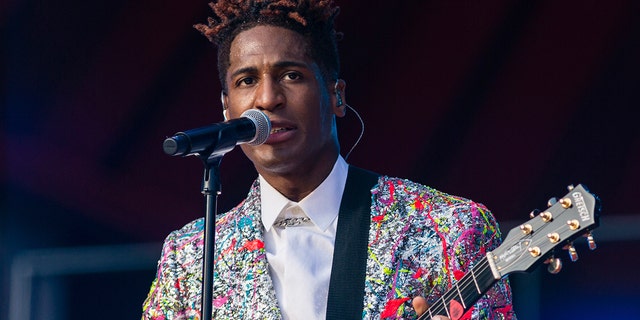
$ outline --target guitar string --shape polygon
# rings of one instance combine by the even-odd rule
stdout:
[[[470,277],[465,277],[459,282],[459,286],[465,294],[461,298],[465,301],[470,301],[470,299],[475,299],[476,291],[469,291],[469,282],[474,279]],[[532,245],[535,246],[546,247],[544,246],[552,243],[547,241],[547,237],[541,236],[542,237],[537,237],[533,236],[531,240]],[[476,271],[477,268],[480,274],[481,273],[486,270],[487,267],[491,267],[490,266],[487,259],[485,264],[485,259],[483,259],[482,264],[480,264],[475,268],[471,270]],[[554,229],[550,232],[557,232],[561,234],[561,237],[565,235],[567,228],[562,228],[562,225],[558,226],[554,224],[550,226]],[[541,231],[548,228],[549,224],[543,224],[537,231],[538,234],[542,234]],[[556,219],[558,219],[565,211],[560,211],[562,212],[558,213]],[[456,294],[452,292],[448,294],[447,299]],[[552,247],[559,245],[557,244],[553,244]],[[542,249],[547,250],[547,247]],[[491,281],[495,282],[493,278]],[[480,294],[476,295],[479,296]]]
[[[453,285],[459,287],[455,290],[451,289],[444,294],[429,310],[431,312],[438,315],[443,315],[448,312],[447,304],[443,301],[459,300],[455,297],[460,297],[463,301],[467,310],[470,306],[466,306],[467,301],[474,299],[474,295],[480,296],[477,293],[477,288],[473,279],[474,275],[470,272],[461,279],[462,280]],[[485,272],[489,266],[488,260],[484,257],[480,262],[473,270],[481,274]],[[458,294],[458,290],[466,293],[461,296]],[[425,320],[426,318],[420,316],[419,320]]]
[[[477,296],[479,297],[482,294],[477,293],[478,289],[477,283],[478,279],[474,279],[476,270],[480,274],[484,273],[490,266],[488,259],[484,257],[476,267],[471,269],[460,281],[453,285],[457,286],[456,290],[450,289],[430,308],[417,320],[426,320],[427,315],[433,316],[434,314],[439,315],[448,314],[448,310],[444,301],[448,301],[455,300],[456,296],[463,300],[464,307],[467,309],[472,306],[467,306],[466,303]],[[531,237],[531,244],[529,247],[541,245],[547,243],[546,237],[535,237]],[[536,231],[538,234],[550,224],[544,223]],[[555,229],[551,232],[557,232],[564,236],[564,232],[554,225]],[[555,219],[556,221],[566,210],[567,209],[560,211]],[[518,241],[513,241],[507,241],[513,244]],[[493,274],[491,273],[493,283],[494,281]],[[553,243],[553,247],[559,245]],[[468,289],[473,286],[473,290]],[[506,242],[501,245],[505,245],[508,243]],[[523,238],[519,238],[518,242]],[[458,294],[464,292],[464,294]],[[563,241],[557,242],[562,243]]]
[[[469,271],[466,276],[462,278],[458,285],[462,294],[460,298],[462,303],[464,304],[465,310],[472,306],[466,304],[470,303],[474,303],[470,301],[475,299],[482,294],[477,291],[483,291],[483,289],[478,287],[480,284],[485,282],[481,279],[479,280],[475,274],[483,275],[487,272],[485,271],[491,268],[487,258],[483,258],[477,266]],[[492,276],[492,272],[490,275]]]
[[[457,294],[457,289],[454,295],[454,291],[453,289],[446,292],[431,309],[436,313],[434,314],[443,315],[447,310],[447,306],[444,301],[451,301]],[[463,277],[459,283],[453,284],[458,286],[459,288],[462,283],[463,289],[461,290],[465,291],[469,289],[470,283],[465,284],[462,282],[469,282],[468,279],[470,277]],[[480,264],[477,265],[478,271],[482,271],[486,268],[485,264],[486,259],[483,259]],[[476,291],[474,288],[474,292]],[[474,285],[475,288],[475,282]],[[472,282],[474,281],[469,281]]]

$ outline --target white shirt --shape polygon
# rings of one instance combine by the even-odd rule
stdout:
[[[299,202],[290,201],[275,189],[261,176],[259,177],[262,209],[262,222],[265,228],[265,245],[270,274],[273,281],[279,306],[282,312],[283,319],[326,319],[327,300],[339,209],[347,178],[348,163],[339,155],[329,176],[312,192]],[[296,226],[283,227],[273,227],[274,222],[281,218],[304,217],[310,217],[311,222]]]

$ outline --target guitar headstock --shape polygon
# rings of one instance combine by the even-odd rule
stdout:
[[[509,231],[501,246],[491,252],[491,263],[496,271],[502,276],[515,272],[528,272],[541,263],[549,264],[548,271],[555,274],[560,271],[562,265],[560,259],[555,256],[558,251],[567,250],[572,261],[576,261],[578,257],[572,243],[577,238],[583,236],[587,237],[590,249],[595,249],[595,243],[590,231],[599,226],[600,200],[583,186],[569,187],[569,193],[557,201],[550,200],[549,208],[538,214],[532,212],[530,220],[523,224]]]

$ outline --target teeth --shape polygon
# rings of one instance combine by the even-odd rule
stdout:
[[[271,134],[277,133],[280,132],[286,131],[289,129],[282,127],[278,128],[274,128],[271,130]]]

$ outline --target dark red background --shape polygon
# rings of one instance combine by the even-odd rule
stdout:
[[[527,218],[529,210],[544,207],[547,197],[563,195],[567,184],[585,183],[603,199],[603,215],[612,221],[621,217],[638,222],[640,141],[638,122],[640,99],[640,5],[635,1],[341,1],[338,29],[346,34],[341,44],[342,76],[347,82],[347,102],[360,112],[367,128],[363,139],[348,162],[389,175],[405,177],[488,205],[505,229]],[[2,249],[5,284],[12,257],[26,249],[159,242],[171,231],[204,214],[204,202],[200,192],[202,166],[197,158],[172,158],[162,153],[162,139],[178,131],[222,121],[214,48],[190,25],[205,21],[209,12],[205,1],[12,1],[0,3],[4,65],[0,176],[2,180]],[[592,314],[627,316],[640,310],[625,302],[637,300],[640,280],[628,263],[639,254],[640,234],[633,224],[622,230],[607,229],[603,222],[605,240],[599,251],[584,253],[585,259],[554,280],[540,276],[560,298],[582,294],[565,311],[583,308]],[[223,191],[221,211],[242,199],[256,172],[238,149],[226,156],[222,166]],[[344,153],[352,146],[361,126],[352,112],[338,123]],[[102,291],[99,299],[131,300],[137,308],[146,293],[135,289],[126,297]],[[553,295],[540,303],[541,316],[555,313]],[[136,277],[146,287],[153,277],[153,270]],[[594,310],[607,297],[620,306]],[[615,235],[630,233],[632,237],[623,239]]]

